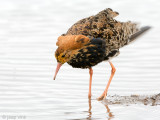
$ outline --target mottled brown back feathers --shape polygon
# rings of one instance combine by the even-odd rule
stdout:
[[[87,18],[81,20],[76,23],[69,29],[65,35],[77,35],[81,34],[86,36],[90,36],[94,38],[101,38],[106,40],[106,44],[107,48],[106,51],[106,55],[108,55],[110,51],[115,50],[117,50],[127,44],[128,44],[129,41],[128,40],[130,36],[138,31],[136,24],[129,21],[130,22],[119,22],[113,18],[120,14],[119,13],[112,10],[113,9],[108,8],[100,12],[94,16],[91,16]]]

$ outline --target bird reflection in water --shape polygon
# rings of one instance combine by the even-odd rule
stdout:
[[[95,118],[92,118],[92,101],[89,97],[88,102],[89,107],[88,111],[88,115],[87,120],[91,120]],[[107,111],[106,110],[108,120],[111,120],[114,116],[110,110],[108,106],[108,105],[102,103],[105,107]]]
[[[89,108],[88,111],[89,114],[87,115],[89,116],[88,119],[89,120],[91,120],[92,116],[92,110],[91,112],[92,107],[91,102],[91,98],[89,98],[88,101]]]
[[[108,106],[109,105],[106,105],[104,104],[107,110],[108,115],[107,119],[108,117],[108,120],[110,120],[115,116],[111,113],[113,112],[110,112],[110,110]]]

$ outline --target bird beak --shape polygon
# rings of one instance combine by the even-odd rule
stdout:
[[[54,80],[56,79],[56,76],[59,70],[62,65],[61,63],[57,63],[57,67],[55,73],[53,81]]]

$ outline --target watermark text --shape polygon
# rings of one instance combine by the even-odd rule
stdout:
[[[26,116],[24,115],[0,115],[0,120],[25,120],[26,118]]]

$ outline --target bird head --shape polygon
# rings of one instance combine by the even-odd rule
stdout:
[[[64,63],[69,61],[71,58],[76,49],[78,49],[85,45],[85,44],[89,43],[90,39],[87,37],[83,35],[65,35],[67,36],[62,36],[58,37],[58,40],[56,44],[58,47],[55,53],[55,56],[57,60],[57,66],[55,74],[54,79],[55,80],[57,74],[60,68]]]
[[[54,79],[55,80],[57,74],[61,66],[68,61],[70,56],[68,51],[65,51],[61,53],[58,52],[62,49],[58,48],[55,53],[55,57],[57,61],[57,66],[55,74]]]
[[[58,56],[56,56],[57,62],[63,64],[66,62],[67,62],[67,58],[64,53],[62,53]]]

